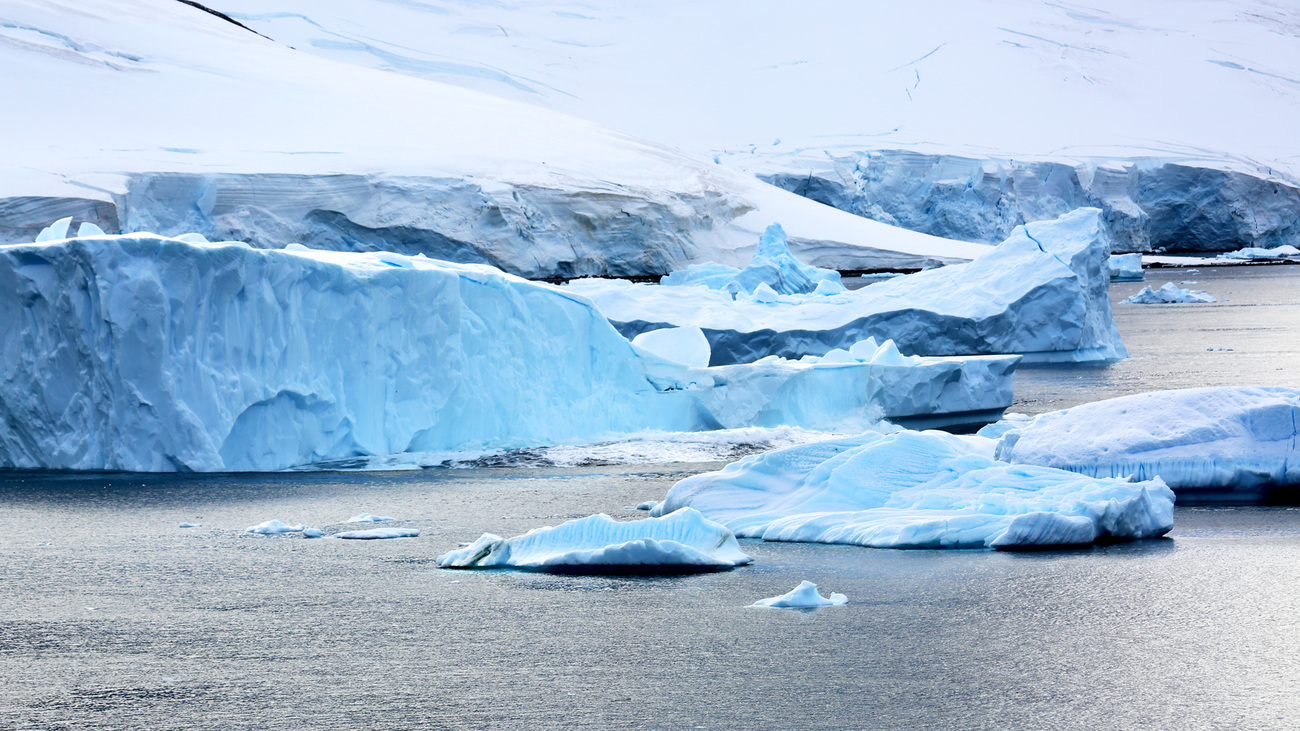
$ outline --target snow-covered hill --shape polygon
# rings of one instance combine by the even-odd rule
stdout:
[[[814,196],[851,211],[941,235],[994,242],[1020,222],[1052,217],[1079,204],[1100,206],[1116,221],[1112,232],[1125,248],[1271,246],[1300,240],[1300,149],[1293,140],[1300,103],[1300,7],[1270,0],[1100,1],[1083,4],[1037,0],[925,0],[903,3],[826,0],[795,5],[767,0],[598,0],[513,0],[498,2],[348,0],[212,0],[251,27],[305,51],[360,65],[445,81],[547,106],[693,152],[711,154],[728,166],[774,177],[785,187],[811,193],[799,179],[827,180],[830,189]],[[1058,168],[1055,186],[1025,184]]]
[[[778,220],[791,232],[794,248],[828,255],[839,268],[921,264],[929,259],[972,259],[985,249],[885,226],[813,203],[706,160],[566,115],[430,80],[343,63],[289,47],[190,4],[169,0],[98,0],[86,3],[6,0],[0,7],[0,91],[8,112],[0,118],[0,240],[27,241],[43,226],[63,214],[98,223],[107,230],[190,231],[272,247],[295,241],[326,247],[392,250],[492,263],[527,276],[662,273],[702,259],[744,263],[766,225]]]

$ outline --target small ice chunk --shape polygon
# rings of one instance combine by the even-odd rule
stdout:
[[[186,522],[181,522],[179,525],[180,528],[193,528],[202,527],[202,524]]]
[[[1181,285],[1193,285],[1198,284],[1198,281],[1192,280],[1185,280],[1178,283]]]
[[[76,236],[79,238],[91,236],[102,236],[106,234],[100,227],[93,223],[89,222],[82,222],[79,227]]]
[[[872,358],[879,348],[879,344],[874,337],[869,337],[853,344],[849,349],[849,353],[857,360],[863,362],[870,362]]]
[[[841,282],[829,279],[824,279],[819,281],[813,293],[819,295],[833,295],[842,293],[848,291]]]
[[[37,236],[35,242],[40,243],[68,238],[68,231],[73,217],[66,217],[56,221],[48,227],[44,228]]]
[[[757,601],[750,607],[793,608],[811,608],[844,605],[847,601],[847,596],[837,593],[832,593],[829,598],[822,596],[814,583],[804,580],[796,588],[785,594]]]
[[[266,535],[276,535],[293,532],[301,532],[306,527],[302,525],[292,526],[277,520],[269,520],[254,526],[247,528],[245,532]]]
[[[363,513],[350,518],[347,522],[353,523],[362,522],[370,522],[370,523],[391,521],[395,518],[383,516],[379,516],[367,513]]]
[[[839,348],[834,348],[821,357],[820,364],[838,364],[853,363],[857,360],[851,355],[849,351]]]
[[[317,538],[321,538],[323,534],[321,530],[314,528],[306,528],[302,531],[304,538],[310,539]]]
[[[665,360],[687,366],[703,368],[708,366],[711,356],[710,344],[702,329],[694,326],[664,328],[641,333],[632,340],[632,344]]]
[[[755,302],[764,303],[772,303],[778,301],[779,297],[778,293],[770,286],[765,282],[761,282],[753,291],[751,296]]]
[[[420,529],[408,528],[379,528],[367,530],[352,531],[335,534],[335,538],[361,540],[369,540],[418,537],[421,533]]]
[[[1171,282],[1168,282],[1157,290],[1153,290],[1150,285],[1146,286],[1137,294],[1123,300],[1124,303],[1133,304],[1203,303],[1217,303],[1218,299],[1203,291],[1194,291],[1182,289]]]
[[[636,507],[637,510],[641,510],[646,511],[652,510],[658,503],[658,501],[644,501],[646,502],[639,503]]]
[[[211,242],[202,234],[195,232],[191,232],[172,237],[176,240],[192,244],[206,244]]]

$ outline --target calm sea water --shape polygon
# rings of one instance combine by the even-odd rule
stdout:
[[[744,541],[756,564],[730,572],[674,577],[556,576],[517,572],[455,572],[435,569],[434,557],[488,531],[506,536],[598,511],[631,519],[636,502],[660,498],[676,480],[716,464],[206,476],[6,476],[0,479],[0,728],[297,728],[458,729],[1235,728],[1297,728],[1300,720],[1300,510],[1288,508],[1179,508],[1170,538],[1075,550],[1026,553],[902,551]],[[1020,374],[1017,409],[1033,412],[1110,395],[1171,386],[1250,382],[1297,385],[1299,272],[1275,267],[1200,274],[1198,286],[1232,301],[1210,306],[1117,306],[1116,314],[1134,358],[1106,368],[1037,368]],[[241,529],[272,518],[339,531],[347,518],[364,510],[424,530],[417,539],[367,542],[250,536]],[[745,605],[789,590],[805,578],[849,597],[849,605],[806,612],[752,609]]]

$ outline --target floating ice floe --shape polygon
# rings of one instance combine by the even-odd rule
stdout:
[[[366,522],[374,523],[375,522],[385,522],[395,520],[391,517],[379,516],[367,513],[363,513],[350,518],[347,522],[351,523]]]
[[[1010,463],[1040,465],[1102,478],[1160,479],[1186,496],[1251,498],[1271,486],[1300,485],[1300,390],[1276,387],[1204,388],[1154,392],[1105,400],[1041,415],[1002,436],[996,455]]]
[[[794,589],[782,595],[757,601],[750,607],[791,608],[815,608],[827,606],[837,606],[847,603],[847,596],[837,593],[832,593],[829,598],[821,595],[814,583],[804,580]]]
[[[1142,266],[1142,253],[1137,253],[1110,255],[1108,263],[1111,281],[1142,281],[1145,276]]]
[[[312,539],[316,538],[320,538],[324,535],[321,530],[314,528],[305,528],[302,532],[304,538]]]
[[[417,537],[422,533],[419,529],[409,528],[378,528],[374,529],[343,532],[334,534],[334,538],[357,540],[375,540]]]
[[[396,454],[491,450],[585,442],[649,430],[680,432],[756,426],[795,426],[821,430],[846,423],[951,413],[987,420],[1010,403],[1015,356],[820,365],[784,362],[722,368],[690,368],[639,349],[622,337],[589,301],[567,289],[526,281],[485,265],[457,264],[384,252],[350,253],[296,249],[260,250],[238,242],[206,243],[139,234],[0,247],[0,322],[10,323],[0,361],[0,468],[148,471],[264,471],[329,461]]]
[[[1219,259],[1246,260],[1259,260],[1293,258],[1300,257],[1300,248],[1290,245],[1284,245],[1273,248],[1247,247],[1234,251],[1225,252],[1218,255]]]
[[[993,459],[994,439],[902,430],[891,433],[868,432],[859,436],[799,446],[748,457],[719,471],[690,477],[676,484],[651,516],[689,506],[734,531],[737,536],[768,540],[852,544],[883,548],[1013,548],[1091,543],[1101,538],[1131,539],[1161,536],[1173,527],[1173,493],[1158,478],[1142,482],[1095,478],[1046,467],[1010,464]]]
[[[179,528],[193,528],[202,527],[202,524],[187,522],[183,522],[179,524]]]
[[[245,532],[250,533],[266,535],[276,535],[294,532],[301,532],[305,530],[305,526],[300,524],[295,526],[284,523],[278,520],[269,520],[246,529]]]
[[[766,285],[773,293],[786,295],[815,293],[824,295],[845,292],[838,271],[815,267],[801,262],[790,252],[785,231],[777,222],[764,231],[752,260],[743,270],[712,262],[698,264],[662,277],[660,283],[666,286],[701,286],[726,292],[732,296],[745,295],[753,296],[760,287]],[[770,301],[771,295],[764,294],[764,301]]]
[[[701,328],[710,342],[712,364],[748,363],[772,354],[793,359],[808,355],[822,355],[836,348],[845,349],[868,336],[894,340],[903,353],[922,355],[1021,353],[1030,361],[1084,361],[1118,359],[1128,355],[1112,318],[1109,295],[1108,240],[1097,209],[1083,208],[1049,221],[1029,223],[1016,229],[1008,239],[977,260],[891,279],[859,290],[833,294],[780,295],[762,282],[748,296],[702,287],[645,285],[619,280],[586,279],[572,281],[562,289],[588,297],[628,337],[661,328],[691,326]]]
[[[1138,293],[1122,301],[1128,304],[1158,304],[1181,303],[1209,303],[1218,302],[1217,298],[1204,291],[1194,291],[1181,288],[1171,282],[1168,282],[1155,291],[1149,284]]]
[[[505,567],[540,569],[674,567],[707,570],[740,566],[753,561],[741,549],[732,532],[689,508],[658,517],[621,523],[603,514],[572,520],[558,526],[535,529],[521,536],[507,539],[487,533],[469,546],[437,557],[438,566],[448,568],[482,568]]]

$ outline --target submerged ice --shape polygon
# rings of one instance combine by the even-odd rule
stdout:
[[[701,474],[678,482],[650,515],[691,507],[734,531],[737,536],[768,540],[852,544],[883,548],[1009,548],[1090,543],[1102,538],[1134,539],[1161,536],[1172,528],[1174,495],[1158,478],[1141,482],[1089,477],[1053,468],[1012,464],[992,459],[993,441],[978,437],[961,437],[938,432],[899,431],[891,433],[868,432],[859,436],[798,446],[748,457],[717,472]]]
[[[484,568],[505,567],[539,569],[618,567],[695,567],[703,570],[734,567],[750,563],[752,559],[744,553],[730,530],[706,518],[697,511],[688,508],[650,519],[619,522],[603,514],[572,520],[558,526],[535,529],[521,536],[507,539],[487,533],[468,546],[437,557],[438,566],[446,568]]]

